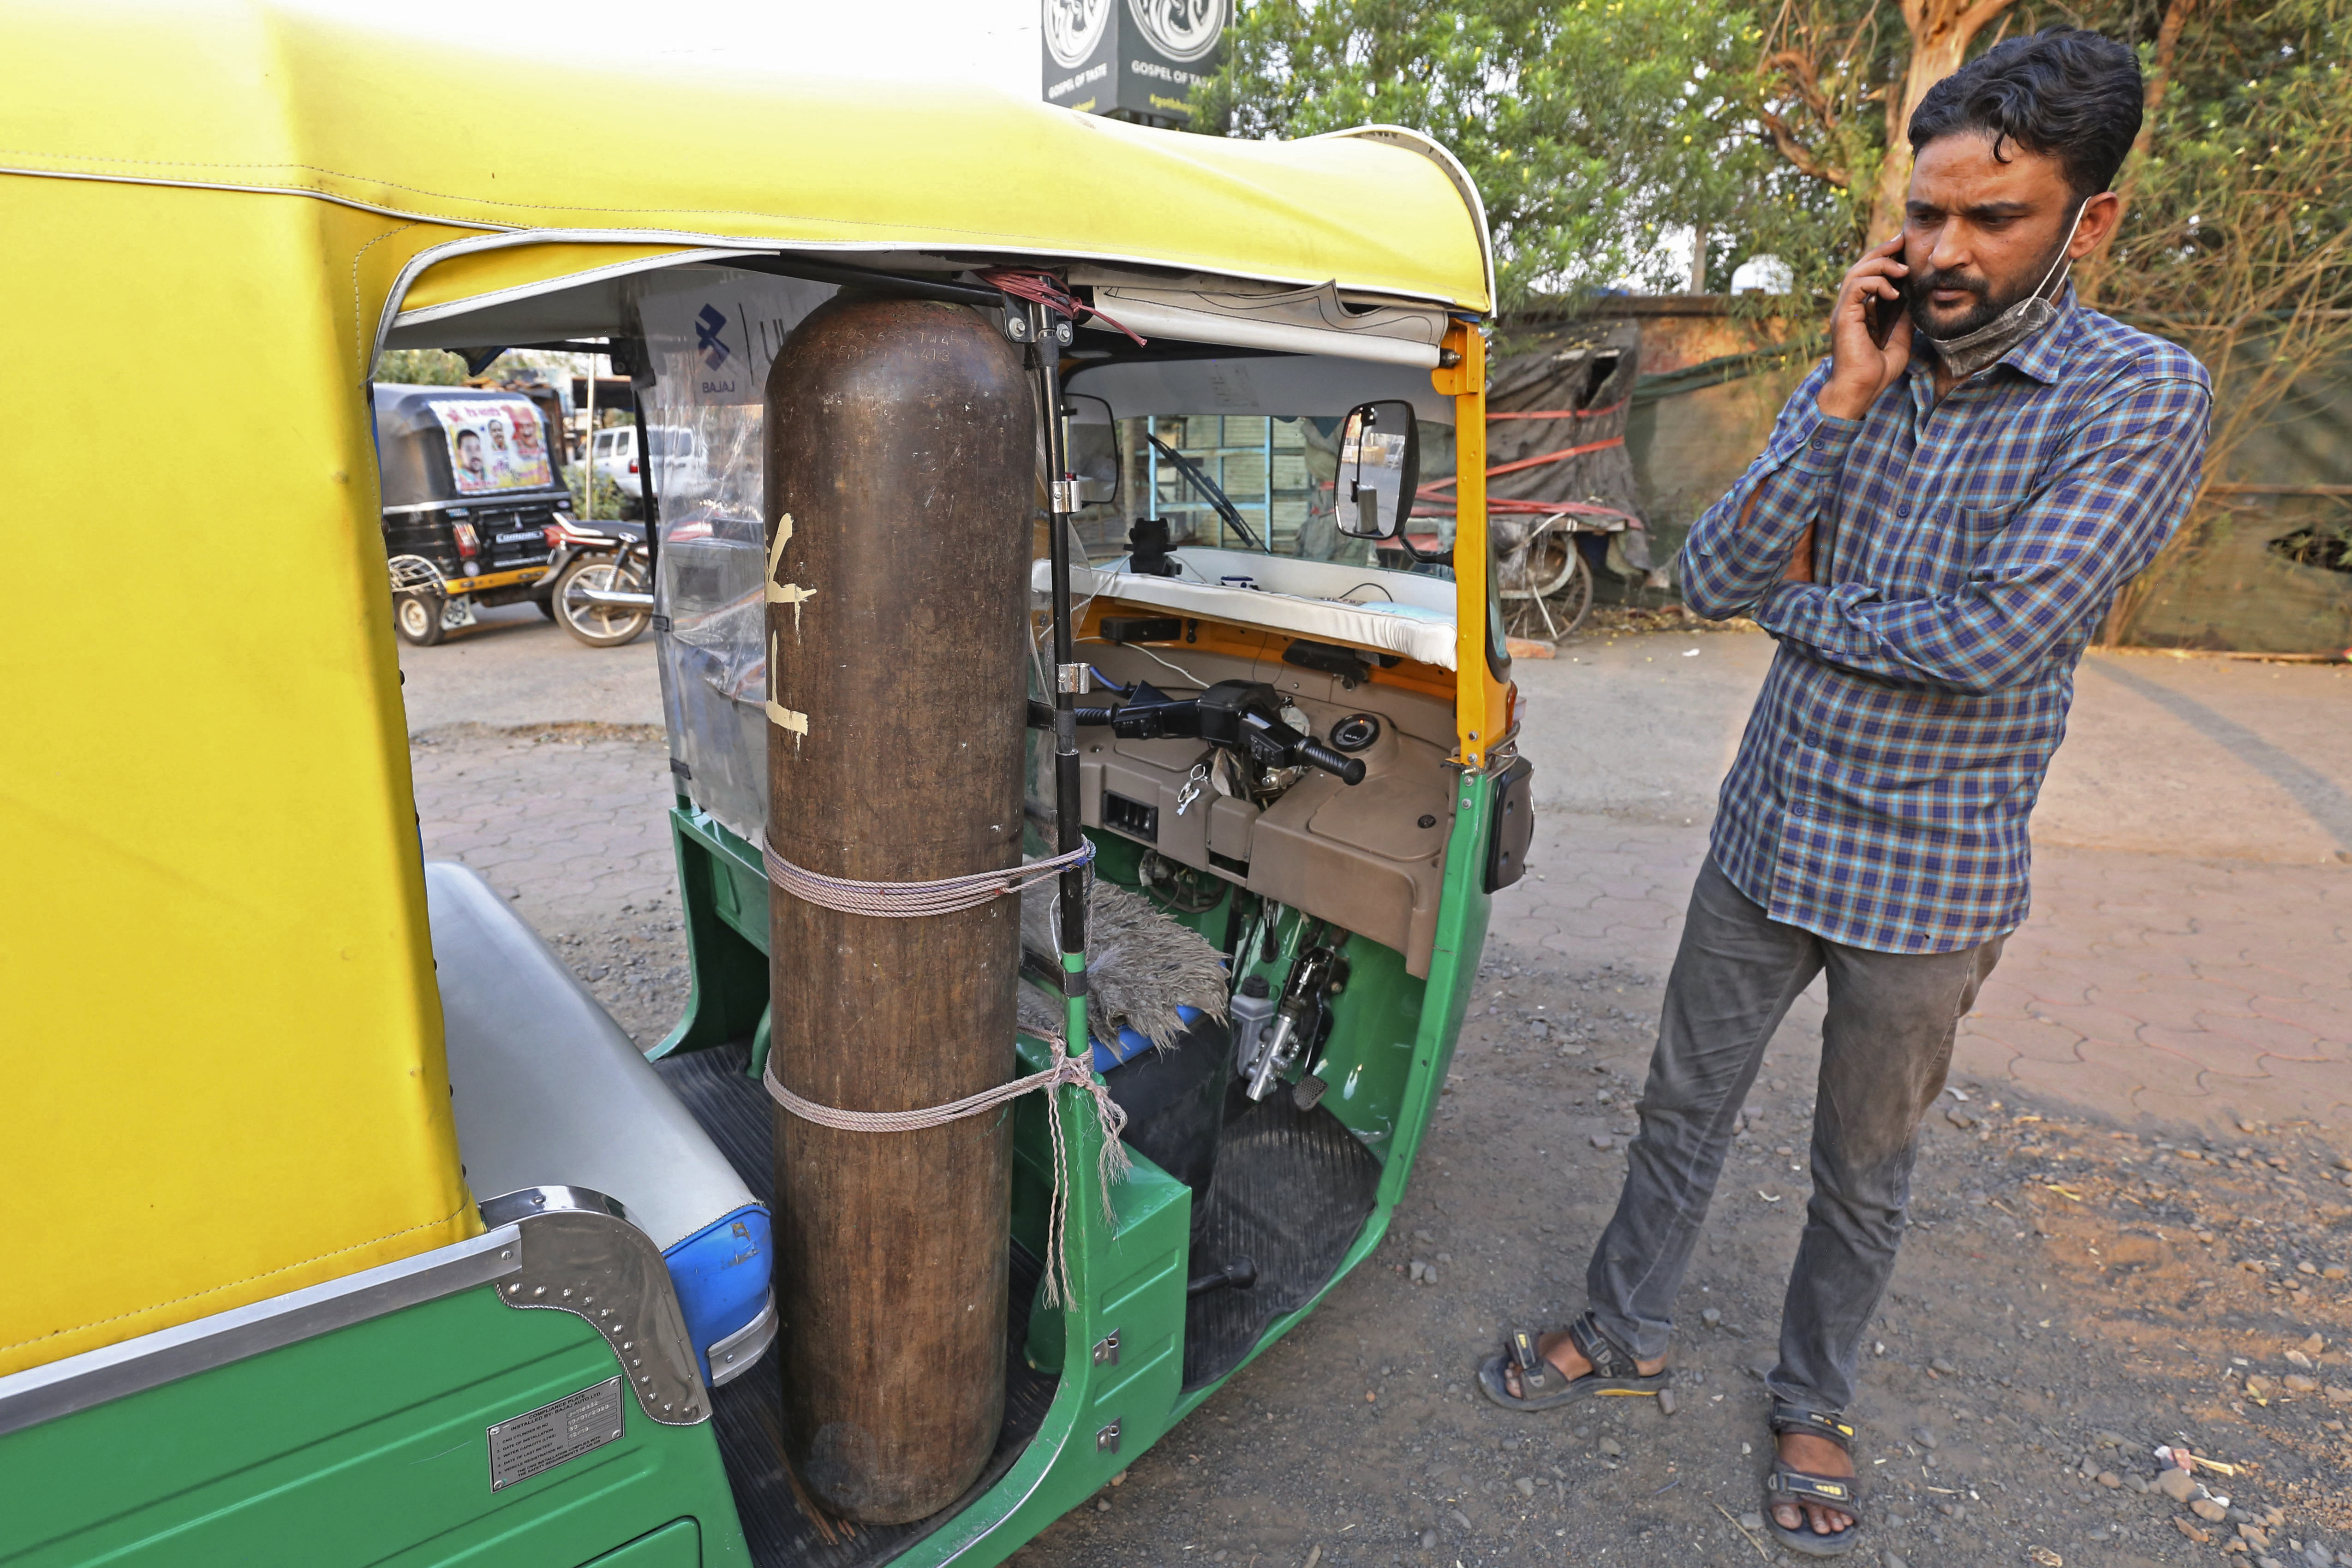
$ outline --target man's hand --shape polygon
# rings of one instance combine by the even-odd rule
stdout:
[[[1913,329],[1907,311],[1899,316],[1883,349],[1872,340],[1868,314],[1874,299],[1899,303],[1902,296],[1894,280],[1907,276],[1908,267],[1898,258],[1904,240],[1900,234],[1872,249],[1843,276],[1832,319],[1832,361],[1831,376],[1816,400],[1822,413],[1833,418],[1860,419],[1886,387],[1903,374],[1909,360]]]

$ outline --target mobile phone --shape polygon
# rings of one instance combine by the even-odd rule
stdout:
[[[1894,277],[1887,279],[1898,292],[1896,298],[1889,298],[1874,294],[1865,303],[1866,326],[1874,344],[1882,350],[1886,347],[1897,320],[1908,309],[1907,278]]]

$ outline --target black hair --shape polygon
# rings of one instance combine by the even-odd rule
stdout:
[[[2138,132],[2143,114],[2144,85],[2137,57],[2132,48],[2091,30],[2053,26],[2030,37],[2005,41],[1928,89],[1908,123],[1908,138],[1915,154],[1937,137],[1971,131],[1991,137],[1995,160],[2006,162],[2001,149],[2005,141],[2058,161],[2075,196],[2083,200],[2108,189]]]

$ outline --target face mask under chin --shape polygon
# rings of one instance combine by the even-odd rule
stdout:
[[[2079,204],[2068,232],[2038,285],[2025,296],[1979,325],[1970,327],[1967,319],[1960,325],[1969,329],[1948,336],[1938,336],[1925,319],[1921,302],[1929,289],[1924,286],[1913,304],[1914,323],[1931,350],[1953,376],[1963,380],[1996,363],[2004,354],[2048,324],[2058,313],[2053,299],[2053,279],[2058,279],[2057,290],[2063,290],[2062,268],[2068,267],[2067,252],[2083,215],[2084,204]]]
[[[2057,313],[2054,303],[2036,294],[2018,301],[1985,325],[1961,336],[1941,340],[1927,338],[1928,347],[1955,378],[1965,379],[1992,365],[2012,349],[2045,326]]]

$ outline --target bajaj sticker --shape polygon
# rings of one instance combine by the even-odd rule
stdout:
[[[455,484],[461,496],[552,486],[555,482],[537,407],[527,400],[431,400],[428,405],[446,434]]]

